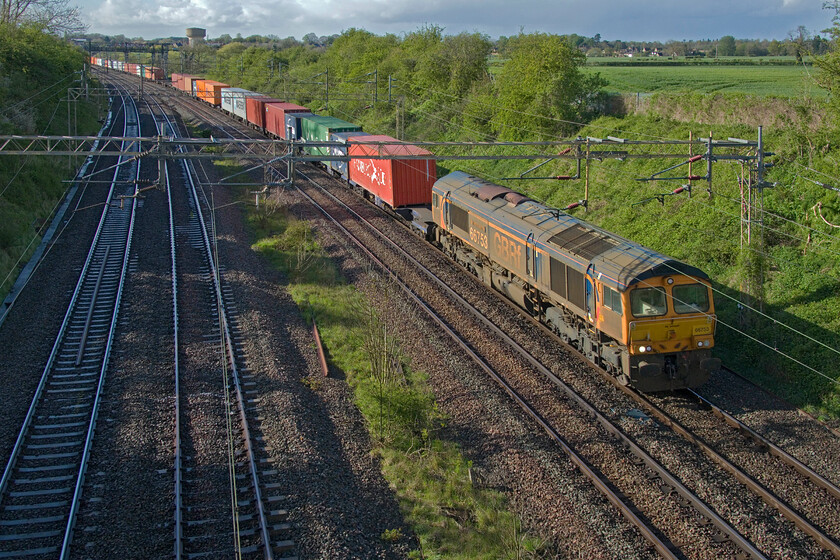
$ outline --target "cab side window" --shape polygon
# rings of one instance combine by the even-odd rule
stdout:
[[[604,285],[603,288],[603,305],[620,315],[622,314],[622,307],[620,293]]]

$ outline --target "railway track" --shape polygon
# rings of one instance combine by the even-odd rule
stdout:
[[[277,474],[257,451],[257,440],[252,436],[248,416],[258,416],[258,397],[247,389],[250,383],[238,369],[243,357],[238,356],[235,308],[232,291],[223,285],[223,270],[218,265],[212,199],[199,190],[191,164],[181,160],[173,166],[179,180],[170,181],[170,164],[166,165],[170,219],[173,304],[173,320],[175,327],[175,397],[174,476],[175,493],[174,536],[176,559],[209,556],[271,558],[287,557],[295,551],[294,541],[289,538],[292,528],[283,505],[285,497],[273,491],[281,485],[261,480]],[[164,117],[158,120],[163,135],[181,136],[176,127],[159,106],[156,110]],[[211,360],[194,356],[187,349],[203,346],[214,355]],[[219,489],[229,487],[227,500]]]
[[[806,533],[817,544],[827,552],[834,555],[834,544],[831,536],[826,536],[825,532],[819,529],[819,523],[816,524],[796,519],[795,513],[789,517],[797,527]],[[755,493],[762,498],[767,498],[765,503],[773,507],[781,506],[784,510],[784,501],[773,497],[771,492],[764,496],[760,491]],[[830,489],[830,484],[823,480],[819,475],[815,475],[814,477],[821,488],[826,491],[826,497],[830,498],[829,503],[833,498],[834,491]],[[734,477],[740,482],[744,483],[748,488],[752,489],[752,487],[748,482],[744,482],[748,477],[745,473],[735,467],[731,472]],[[798,487],[798,481],[794,480],[790,484],[786,486],[788,489]],[[825,506],[825,504],[811,499],[811,504],[817,504],[816,507]],[[830,514],[827,516],[823,513],[822,521],[833,519]],[[784,451],[778,450],[779,455],[784,454]],[[799,466],[800,471],[806,467]],[[388,236],[393,237],[393,232]],[[776,483],[780,482],[777,477]],[[803,471],[803,476],[806,476]]]
[[[751,486],[749,482],[750,476],[734,467],[728,471],[741,483],[745,484],[765,500],[765,502],[780,510],[789,519],[793,520],[796,525],[805,532],[826,550],[837,556],[836,545],[833,538],[824,534],[819,528],[805,521],[804,523],[797,520],[797,516],[804,519],[804,517],[799,515],[785,506],[784,501],[772,496],[772,494],[768,494],[762,495],[762,492]],[[796,466],[795,459],[793,463],[788,459],[782,459],[785,454],[782,450],[774,450],[773,454],[785,462],[795,471],[800,475],[810,480],[824,491],[834,500],[836,487],[833,491],[831,483],[825,484],[826,481],[820,482],[821,476],[807,473],[808,468],[800,464]],[[740,554],[745,557],[762,557],[758,551],[754,549],[750,551],[751,543],[745,542],[741,549]],[[702,446],[697,444],[698,437],[687,433],[684,437],[702,449],[708,456],[712,457]],[[732,542],[738,542],[738,537],[721,529],[721,534],[726,535],[726,539]],[[766,445],[770,442],[760,442],[759,447],[769,449],[773,449],[772,444]],[[680,429],[676,427],[676,423],[671,422],[676,433],[680,433]],[[743,432],[749,432],[742,425],[736,429]],[[673,489],[678,486],[668,483],[668,488]],[[761,441],[751,435],[752,440],[756,442]],[[721,464],[721,460],[713,459],[717,464]],[[668,481],[666,472],[666,478],[660,477],[660,480]],[[645,405],[644,401],[638,401],[640,404]],[[663,423],[669,424],[669,421],[663,420]],[[730,420],[726,420],[727,424],[732,424]],[[654,406],[647,403],[647,406]],[[615,428],[620,432],[620,428]],[[667,549],[670,545],[665,545]],[[625,441],[624,445],[628,445]]]
[[[744,558],[766,558],[763,554],[652,457],[638,446],[608,419],[527,351],[418,261],[375,226],[324,190],[326,194],[352,214],[354,219],[364,224],[385,243],[420,270],[422,274],[470,313],[474,319],[482,323],[487,332],[491,332],[544,376],[558,386],[575,405],[596,421],[605,432],[619,441],[667,490],[666,494],[676,492],[684,505],[689,505],[718,531],[718,544],[728,541],[735,547],[734,553]],[[472,349],[473,341],[467,341],[448,325],[448,321],[440,316],[405,284],[398,280],[399,275],[367,248],[364,242],[342,225],[339,220],[311,197],[302,191],[308,201],[315,206],[379,266],[388,271],[410,296],[465,352],[475,362],[503,388],[530,417],[536,421],[563,450],[592,484],[635,526],[661,557],[678,558],[678,548],[663,535],[662,530],[647,521],[649,513],[640,512],[630,498],[615,488],[614,484],[575,451],[560,434],[562,430],[545,419],[543,414],[514,389],[505,376],[488,364],[486,360]],[[314,185],[318,185],[303,175]]]
[[[117,326],[123,285],[128,265],[136,205],[135,193],[140,164],[121,158],[114,168],[109,194],[92,243],[39,384],[0,481],[0,558],[39,557],[67,559],[73,538],[73,531],[80,502],[113,340]],[[122,96],[122,136],[139,136],[139,113],[129,97]]]

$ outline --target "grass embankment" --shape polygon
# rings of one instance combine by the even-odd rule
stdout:
[[[288,215],[284,208],[270,204],[257,211],[249,204],[248,219],[254,235],[253,248],[286,274],[290,293],[305,315],[315,318],[333,367],[342,371],[355,394],[355,402],[366,419],[377,454],[381,457],[384,475],[398,496],[403,514],[420,539],[423,558],[518,558],[539,548],[537,541],[518,531],[519,521],[505,509],[505,499],[500,493],[475,487],[470,480],[470,462],[462,456],[456,444],[438,436],[447,419],[436,404],[425,373],[413,367],[376,307],[355,287],[344,282],[330,260],[325,257],[307,223]],[[378,283],[380,298],[385,297],[394,288],[371,273],[372,281]],[[383,541],[405,538],[397,529],[381,534]],[[313,390],[318,391],[319,380],[307,378],[303,381]],[[241,200],[251,203],[250,195],[242,191]]]
[[[665,196],[663,205],[651,197],[669,192],[686,181],[639,182],[637,178],[647,177],[683,160],[638,160],[593,162],[590,169],[589,210],[572,210],[575,215],[644,245],[694,265],[707,272],[713,280],[719,321],[715,351],[729,366],[808,411],[827,418],[840,419],[840,376],[836,367],[840,338],[840,233],[840,204],[836,194],[803,178],[834,184],[840,134],[829,126],[810,131],[805,124],[765,130],[765,149],[777,154],[766,178],[777,185],[764,191],[764,215],[754,210],[752,243],[742,247],[741,193],[738,181],[741,165],[722,161],[715,163],[711,198],[704,182],[697,182],[692,195]],[[687,140],[692,130],[695,138],[706,137],[713,127],[715,138],[756,138],[756,128],[742,125],[710,125],[680,122],[656,115],[620,118],[600,118],[579,132],[582,137]],[[560,208],[584,198],[584,180],[568,181],[507,181],[503,184]],[[499,182],[500,178],[517,176],[534,163],[505,161],[463,163],[461,168]],[[536,172],[541,176],[575,173],[571,163],[549,163]],[[663,176],[687,176],[686,166]],[[700,176],[706,172],[704,161],[691,172]],[[670,151],[665,145],[650,150],[659,153]],[[684,148],[673,148],[673,152],[686,152]],[[746,303],[759,311],[747,310]]]
[[[29,134],[66,135],[68,131],[66,98],[68,87],[76,87],[74,72],[80,71],[85,59],[84,52],[52,36],[45,35],[34,29],[0,26],[0,134]],[[37,246],[51,216],[67,187],[61,180],[72,178],[82,159],[74,158],[69,165],[67,157],[37,156],[0,156],[0,302],[6,296],[20,270]],[[76,131],[81,135],[95,134],[99,128],[95,105],[80,102],[73,112],[78,118]]]

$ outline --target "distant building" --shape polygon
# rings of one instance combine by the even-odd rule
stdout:
[[[189,45],[193,46],[200,43],[203,43],[206,36],[206,29],[198,28],[186,28],[186,35],[189,41]]]

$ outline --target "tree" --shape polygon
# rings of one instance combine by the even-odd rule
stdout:
[[[0,0],[0,25],[4,24],[16,26],[24,24],[33,24],[52,34],[74,34],[83,32],[88,28],[81,20],[79,7],[69,5],[69,0]]]
[[[509,60],[505,65],[497,79],[497,89],[500,108],[494,119],[494,127],[502,140],[531,140],[549,138],[569,132],[591,115],[600,94],[600,89],[607,83],[597,74],[584,74],[581,69],[585,61],[585,55],[571,46],[562,37],[540,33],[518,36],[511,39],[512,46]]]
[[[735,38],[732,35],[722,36],[718,42],[717,49],[717,56],[734,56],[736,48]]]
[[[802,56],[807,53],[807,48],[806,43],[810,42],[811,35],[805,26],[801,25],[797,27],[797,29],[789,32],[789,39],[795,48],[794,55],[798,62],[802,60]]]
[[[830,92],[829,102],[833,106],[835,110],[840,111],[840,51],[837,50],[837,44],[840,39],[840,7],[837,2],[825,2],[822,8],[834,10],[835,14],[832,19],[833,26],[825,31],[832,37],[832,50],[824,56],[819,56],[814,58],[814,63],[818,70],[815,78],[818,84],[819,84]]]

